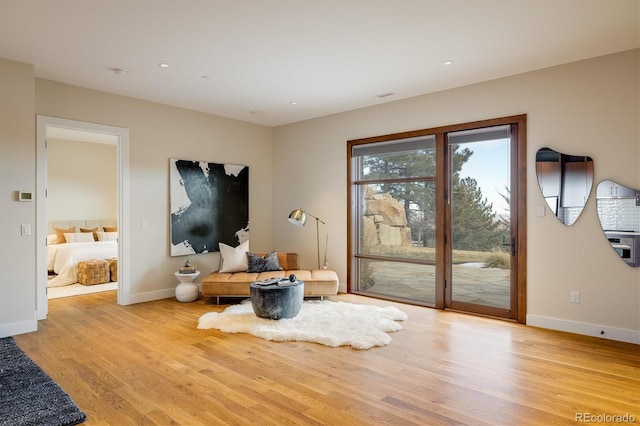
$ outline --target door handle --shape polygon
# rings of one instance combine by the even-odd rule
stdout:
[[[516,253],[516,243],[515,238],[512,238],[510,242],[504,243],[506,242],[503,242],[502,246],[509,246],[512,257],[515,257]]]

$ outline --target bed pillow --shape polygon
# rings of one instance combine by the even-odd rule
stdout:
[[[94,242],[93,235],[88,233],[64,233],[64,236],[67,243],[90,242]]]
[[[82,228],[81,226],[80,231],[82,233],[92,233],[95,242],[96,241],[98,240],[97,233],[98,229],[97,227],[90,229]]]
[[[67,242],[64,235],[66,233],[76,233],[76,229],[74,225],[73,227],[67,229],[59,228],[55,228],[55,232],[57,237],[57,240],[56,244],[62,244]]]
[[[116,232],[102,232],[98,231],[97,233],[98,241],[117,241],[118,237],[118,233]]]
[[[248,265],[247,253],[249,249],[249,242],[248,240],[234,248],[225,244],[220,242],[219,245],[221,260],[221,267],[219,272],[223,272],[230,273],[247,271]]]
[[[278,255],[276,251],[272,251],[272,252],[262,256],[249,252],[247,252],[248,263],[248,267],[247,272],[258,272],[256,273],[271,271],[278,271],[282,270],[279,263],[278,259]]]
[[[49,234],[48,236],[47,234],[46,245],[53,245],[57,244],[57,242],[58,238],[56,234]]]
[[[111,227],[107,226],[103,226],[103,231],[106,232],[117,232],[117,226],[113,226]]]

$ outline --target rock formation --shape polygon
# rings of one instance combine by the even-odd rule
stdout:
[[[407,224],[407,218],[404,206],[387,193],[375,193],[368,188],[365,193],[365,208],[363,220],[363,252],[370,253],[376,252],[375,246],[412,246],[411,231]]]

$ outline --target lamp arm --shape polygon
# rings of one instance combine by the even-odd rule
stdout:
[[[316,216],[313,215],[305,211],[305,214],[312,217],[323,224],[326,225],[326,222],[325,222],[321,219]]]

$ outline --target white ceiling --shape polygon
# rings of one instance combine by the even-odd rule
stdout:
[[[0,57],[33,64],[38,77],[271,126],[275,126],[410,97],[639,47],[640,43],[640,0],[174,0],[0,0]],[[127,74],[117,75],[112,69],[125,69]],[[451,66],[442,65],[445,60],[455,61]],[[159,63],[168,63],[168,69],[159,68]],[[381,99],[375,95],[395,93]]]

